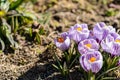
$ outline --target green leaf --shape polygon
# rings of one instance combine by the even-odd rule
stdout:
[[[15,17],[15,26],[14,33],[16,33],[19,27],[18,17]]]
[[[106,77],[102,78],[102,80],[116,80],[118,78],[114,77]]]
[[[2,27],[5,32],[4,34],[6,33],[6,29],[10,34],[11,32],[11,26],[7,23],[6,19],[2,18],[3,27]]]
[[[77,59],[77,58],[81,55],[77,54],[73,61],[71,63],[69,67],[70,68],[71,68]]]
[[[111,8],[107,10],[105,14],[105,15],[109,17],[110,16],[114,16],[119,12]]]
[[[13,10],[20,6],[23,2],[25,0],[16,0],[16,1],[11,3],[10,5],[10,9],[8,10]]]
[[[37,20],[37,18],[33,13],[29,12],[25,12],[21,14],[23,14],[23,16],[33,19],[31,20]]]
[[[69,70],[68,69],[66,62],[64,62],[62,72],[63,72],[62,75],[64,76],[68,75]]]
[[[42,42],[40,41],[40,37],[38,33],[36,33],[36,37],[35,37],[38,43]]]
[[[0,5],[1,10],[2,10],[6,12],[8,12],[9,8],[10,2],[6,0],[1,0]]]
[[[62,71],[62,66],[57,56],[54,54],[55,56],[55,58],[57,61],[59,67]]]
[[[44,34],[44,29],[42,28],[39,29],[39,34],[42,35]]]
[[[58,70],[60,70],[58,66],[54,64],[51,65]]]
[[[2,39],[0,37],[0,41],[2,48],[3,51],[5,49],[5,45]]]
[[[99,75],[96,79],[97,80],[104,75],[110,72],[111,71],[115,70],[119,68],[120,68],[120,66],[116,66],[118,67],[114,67],[106,71]]]
[[[14,46],[14,42],[15,42],[13,39],[12,35],[8,34],[6,34],[6,36],[11,44],[13,45],[11,46]]]

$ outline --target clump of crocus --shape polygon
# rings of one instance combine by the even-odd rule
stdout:
[[[78,44],[78,50],[80,53],[81,54],[85,54],[87,52],[94,51],[99,49],[99,44],[95,41],[97,40],[91,39],[86,39],[82,41]]]
[[[111,54],[112,55],[120,55],[120,35],[116,33],[112,33],[108,35],[107,36],[103,41],[102,39],[101,45],[103,50]]]
[[[68,49],[70,46],[70,38],[68,37],[68,33],[66,32],[63,33],[58,36],[59,37],[54,40],[55,44],[59,49],[63,50],[63,51]]]
[[[89,32],[87,24],[77,24],[73,26],[69,29],[69,35],[70,39],[72,39],[77,43],[83,40],[88,38],[89,36]]]
[[[91,71],[95,73],[96,73],[102,68],[103,62],[103,58],[100,52],[98,51],[94,51],[92,52],[88,52],[85,54],[81,55],[80,59],[80,63],[82,67],[85,71]]]
[[[109,71],[115,69],[115,68],[117,65],[116,64],[120,65],[120,59],[119,61],[120,51],[120,36],[112,26],[108,26],[103,22],[99,22],[101,23],[97,23],[94,27],[93,30],[88,30],[88,28],[87,24],[76,24],[69,29],[68,33],[66,32],[62,33],[56,40],[55,38],[55,43],[57,47],[64,51],[68,49],[70,45],[70,40],[72,40],[76,42],[78,46],[76,49],[76,43],[75,45],[75,50],[79,50],[77,51],[69,51],[74,53],[75,52],[79,54],[80,52],[80,57],[79,59],[81,67],[87,72],[88,72],[88,76],[89,74],[91,75],[91,72],[96,74],[97,73],[100,71],[100,72],[101,74],[101,69],[103,66],[104,70],[103,68],[102,70],[106,71],[109,70]],[[70,59],[72,53],[68,54],[68,51],[65,55],[67,59],[65,60],[70,60],[68,56],[70,55]],[[89,76],[88,77],[87,79],[90,80],[95,80],[95,76],[94,79],[89,79],[90,78],[94,78]],[[97,76],[97,80],[103,75],[103,74],[98,77]],[[108,52],[106,53],[104,55],[104,52]],[[72,64],[75,62],[71,62]],[[77,59],[76,56],[75,59]],[[111,54],[106,54],[109,53]],[[70,50],[73,50],[74,48],[73,49]],[[75,61],[74,59],[73,61]]]

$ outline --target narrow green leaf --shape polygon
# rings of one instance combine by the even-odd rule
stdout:
[[[38,33],[36,33],[36,37],[35,37],[38,43],[42,42],[40,41],[40,37]]]
[[[69,67],[70,69],[74,63],[80,55],[78,53],[77,55],[71,63]]]
[[[56,55],[55,53],[54,56],[55,54],[55,58],[57,61],[59,67],[62,71],[62,66],[57,56]]]
[[[42,28],[39,29],[39,34],[42,35],[44,34],[44,29]]]
[[[13,10],[20,6],[23,2],[25,0],[16,0],[16,1],[11,3],[10,5],[10,9],[8,10]]]
[[[116,66],[118,67],[114,67],[106,71],[99,75],[96,79],[97,80],[101,77],[107,73],[108,73],[113,70],[115,70],[119,68],[120,68],[120,66]]]
[[[33,20],[37,20],[37,17],[32,13],[28,12],[24,12],[23,15],[24,16],[29,18]]]
[[[106,78],[102,78],[102,80],[116,80],[118,78],[114,77],[104,77]]]
[[[14,45],[14,41],[12,35],[8,34],[6,34],[6,36],[10,42],[13,47]]]
[[[29,30],[29,34],[31,38],[32,36],[32,28],[30,26]]]
[[[7,23],[6,19],[2,18],[2,22],[4,27],[3,27],[5,31],[8,30],[10,34],[11,32],[11,26]]]
[[[5,49],[5,45],[2,39],[0,37],[0,41],[2,48],[3,51]]]
[[[18,21],[18,17],[15,17],[15,24],[14,33],[16,33],[18,29],[19,25]]]
[[[58,70],[59,70],[59,67],[57,65],[53,64],[51,65]]]
[[[10,3],[8,0],[1,0],[0,5],[1,10],[5,10],[3,11],[8,12]]]

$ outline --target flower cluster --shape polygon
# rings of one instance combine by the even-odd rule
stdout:
[[[95,25],[92,30],[90,30],[88,29],[88,25],[86,24],[76,24],[70,28],[68,32],[65,32],[59,35],[60,36],[56,39],[55,40],[55,45],[60,49],[64,51],[68,49],[69,49],[69,48],[71,44],[71,40],[75,41],[76,44],[78,44],[78,50],[81,55],[79,60],[82,68],[86,71],[88,72],[89,71],[93,71],[91,72],[95,73],[99,72],[103,65],[103,57],[101,52],[100,51],[101,49],[106,52],[108,52],[105,54],[109,53],[112,56],[119,56],[120,54],[120,36],[112,26],[108,26],[103,22],[102,22],[95,24]]]

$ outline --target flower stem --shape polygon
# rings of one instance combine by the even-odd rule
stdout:
[[[95,80],[95,75],[93,73],[92,76],[91,75],[90,80]]]
[[[88,80],[95,80],[95,74],[90,71],[89,70],[88,76]]]

